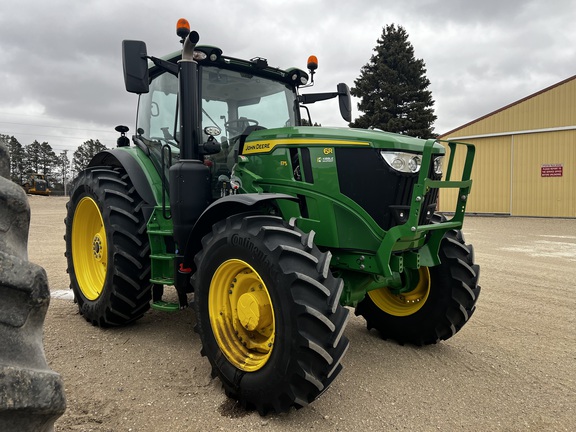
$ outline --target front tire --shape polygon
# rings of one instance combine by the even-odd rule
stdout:
[[[422,267],[412,275],[419,279],[412,291],[398,295],[393,293],[386,287],[368,292],[365,298],[358,304],[355,313],[362,316],[366,319],[368,329],[375,328],[383,338],[395,340],[402,344],[407,343],[418,345],[434,344],[442,340],[447,340],[455,334],[468,322],[475,310],[475,305],[481,289],[478,284],[479,266],[474,263],[473,245],[466,245],[461,230],[451,230],[446,233],[441,243],[439,253],[441,264],[433,267]]]
[[[103,167],[94,167],[81,172],[74,183],[70,200],[67,204],[66,231],[66,254],[71,285],[81,314],[88,321],[100,327],[124,325],[137,320],[149,309],[151,296],[149,245],[146,230],[146,222],[142,209],[144,202],[135,190],[129,177],[125,171],[119,168]]]
[[[338,304],[343,283],[331,275],[329,268],[330,254],[320,252],[312,242],[313,234],[305,234],[277,217],[258,215],[235,215],[214,225],[211,233],[204,237],[202,250],[195,258],[197,270],[192,279],[195,289],[196,329],[202,340],[202,352],[211,363],[213,375],[219,377],[228,396],[238,400],[243,407],[257,409],[260,414],[286,412],[293,406],[302,407],[313,401],[327,388],[342,368],[341,360],[348,346],[348,339],[342,335],[348,318],[348,310]]]

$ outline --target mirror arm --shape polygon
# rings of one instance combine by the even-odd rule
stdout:
[[[316,103],[314,102],[321,101],[331,99],[336,97],[340,94],[337,92],[332,92],[328,93],[312,93],[308,94],[300,95],[298,97],[299,102],[305,104]]]
[[[178,76],[179,71],[179,67],[178,64],[177,64],[151,56],[147,56],[147,58],[151,60],[154,64],[156,66],[170,73],[175,76]]]

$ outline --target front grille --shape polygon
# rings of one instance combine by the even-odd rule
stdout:
[[[418,173],[399,173],[387,165],[379,153],[380,149],[344,148],[336,148],[336,158],[340,191],[366,210],[382,229],[387,230],[394,226],[402,224],[408,219],[412,192],[418,177]],[[420,225],[429,224],[436,207],[438,195],[438,189],[432,189],[425,197],[419,221]],[[442,177],[433,173],[433,165],[431,163],[429,177],[437,181]]]

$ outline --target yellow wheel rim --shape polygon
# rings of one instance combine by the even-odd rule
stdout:
[[[102,292],[107,272],[107,248],[106,233],[101,213],[96,202],[91,198],[84,196],[77,205],[73,218],[71,235],[74,270],[79,287],[84,297],[89,300],[96,300]]]
[[[368,292],[370,299],[383,311],[391,315],[398,316],[409,316],[421,309],[426,302],[430,292],[430,275],[428,267],[421,267],[418,271],[419,281],[413,290],[400,294],[394,294],[386,287]]]
[[[275,334],[275,320],[272,302],[266,286],[257,272],[246,262],[236,259],[230,259],[221,264],[215,272],[211,280],[208,299],[209,316],[213,332],[218,346],[229,362],[242,371],[253,372],[262,368],[267,362],[273,350]]]

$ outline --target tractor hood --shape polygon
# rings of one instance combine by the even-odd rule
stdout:
[[[302,126],[294,127],[267,129],[252,132],[246,139],[242,153],[246,155],[272,152],[276,146],[297,145],[308,146],[312,145],[331,146],[364,146],[368,148],[374,148],[419,153],[423,151],[426,140],[382,131],[350,128],[333,128]],[[433,148],[433,154],[444,154],[446,149],[437,141]]]

